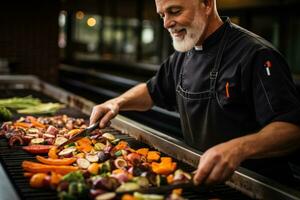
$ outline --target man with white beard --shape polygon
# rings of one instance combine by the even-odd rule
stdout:
[[[180,115],[182,129],[185,141],[189,145],[204,152],[200,160],[194,179],[195,184],[216,184],[227,180],[240,165],[253,169],[262,174],[283,181],[290,182],[293,178],[287,162],[287,155],[299,148],[300,138],[300,105],[295,87],[287,64],[282,56],[270,43],[258,36],[230,22],[229,18],[219,16],[216,7],[216,0],[156,0],[156,8],[172,38],[175,51],[169,58],[164,61],[156,75],[146,83],[139,84],[120,96],[98,105],[93,108],[90,119],[91,124],[100,119],[100,128],[105,127],[108,122],[121,111],[132,110],[142,111],[149,110],[154,104],[167,109],[178,111]]]

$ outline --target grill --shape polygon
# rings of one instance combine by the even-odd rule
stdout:
[[[232,178],[224,184],[217,185],[210,188],[202,188],[195,190],[191,188],[184,190],[183,197],[193,200],[208,199],[300,199],[300,192],[286,187],[258,175],[245,169],[240,169],[234,173]],[[134,148],[138,148],[148,146],[152,147],[168,155],[175,156],[179,164],[179,167],[190,171],[196,167],[201,153],[187,146],[183,143],[174,138],[168,137],[167,135],[152,129],[122,116],[118,116],[112,122],[113,132],[116,136],[125,140]],[[88,114],[94,104],[78,96],[74,95],[41,81],[34,77],[29,76],[25,77],[11,76],[0,76],[0,98],[31,95],[39,98],[45,101],[61,101],[69,106],[58,113],[59,115],[63,113],[73,117],[81,117],[88,118]],[[1,180],[0,187],[0,192],[3,199],[37,199],[42,200],[53,199],[57,199],[56,191],[44,189],[34,189],[29,187],[28,179],[23,176],[23,171],[21,167],[22,160],[34,160],[35,157],[23,151],[18,147],[10,148],[7,143],[3,138],[0,142],[0,176]]]

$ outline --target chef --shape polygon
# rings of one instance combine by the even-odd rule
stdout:
[[[300,143],[300,105],[297,92],[290,73],[288,65],[280,53],[268,42],[259,36],[232,23],[229,18],[219,16],[216,6],[216,0],[155,0],[157,12],[161,17],[165,28],[169,31],[173,41],[175,52],[161,64],[160,68],[156,75],[147,82],[138,85],[118,97],[98,105],[94,107],[90,117],[90,123],[94,123],[97,119],[101,119],[99,127],[105,127],[109,121],[121,111],[133,110],[142,111],[148,110],[154,105],[179,112],[184,139],[187,144],[203,152],[194,179],[195,184],[216,184],[227,180],[240,165],[249,167],[264,175],[274,178],[280,177],[281,181],[290,181],[292,177],[288,164],[286,155],[296,150]],[[286,172],[283,177],[278,176],[278,172]]]

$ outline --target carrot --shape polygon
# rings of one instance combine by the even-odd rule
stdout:
[[[29,178],[33,176],[34,174],[35,173],[25,172],[24,173],[24,177]]]
[[[54,146],[52,145],[32,145],[30,146],[26,146],[22,147],[22,149],[30,153],[35,154],[44,154],[49,152],[49,150]]]
[[[13,125],[16,127],[26,128],[30,128],[32,125],[28,123],[22,122],[15,122]]]
[[[60,159],[46,158],[42,156],[36,156],[36,159],[39,161],[44,164],[53,165],[69,165],[73,163],[78,159],[76,158],[64,158]]]
[[[57,151],[57,147],[55,146],[54,146],[49,150],[48,154],[48,157],[54,159],[58,159]]]
[[[31,123],[34,127],[38,128],[42,128],[43,129],[47,127],[43,124],[37,121],[32,120]]]
[[[63,166],[65,165],[60,166],[48,165],[38,163],[29,161],[23,161],[22,166],[24,170],[28,172],[39,173],[46,173],[53,172],[64,175],[70,172],[76,171],[80,168],[72,166]]]

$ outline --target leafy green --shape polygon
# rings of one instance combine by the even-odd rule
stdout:
[[[10,110],[4,107],[0,107],[0,121],[8,121],[12,119],[12,114]]]

